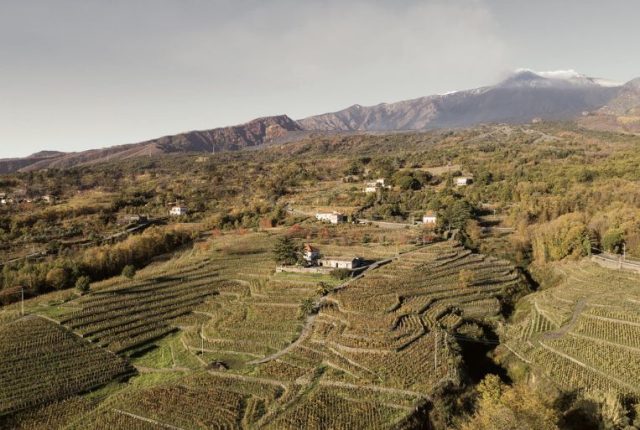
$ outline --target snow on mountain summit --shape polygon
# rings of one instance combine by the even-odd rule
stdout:
[[[622,85],[620,83],[605,79],[590,77],[574,70],[575,69],[543,71],[535,71],[531,69],[521,68],[515,71],[513,75],[505,80],[505,82],[525,81],[534,82],[539,86],[548,86],[559,83],[568,83],[576,85],[595,85],[603,87],[616,87]]]

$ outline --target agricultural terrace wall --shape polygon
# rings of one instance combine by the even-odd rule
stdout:
[[[295,273],[305,273],[326,274],[330,274],[333,268],[326,267],[309,267],[287,266],[276,266],[276,273],[286,272]]]
[[[597,255],[592,255],[591,260],[597,264],[603,267],[616,270],[619,269],[625,269],[634,271],[640,273],[640,263],[631,262],[613,259],[604,257]]]

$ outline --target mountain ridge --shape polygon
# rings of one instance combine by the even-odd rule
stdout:
[[[528,123],[535,120],[576,120],[583,126],[613,131],[640,132],[640,78],[621,84],[580,74],[572,70],[545,72],[537,72],[527,69],[520,69],[494,85],[436,95],[430,95],[402,101],[365,106],[355,104],[341,110],[294,120],[285,114],[258,118],[239,125],[192,131],[164,136],[140,142],[70,153],[54,151],[42,151],[23,158],[0,159],[0,174],[49,168],[63,168],[150,155],[192,152],[206,153],[256,148],[266,144],[281,143],[314,133],[417,131],[441,128],[461,128],[486,123]]]
[[[206,130],[196,130],[173,135],[169,135],[141,142],[121,145],[70,153],[66,153],[54,151],[41,151],[24,158],[0,159],[0,173],[10,173],[16,171],[28,171],[49,168],[68,168],[73,166],[125,159],[134,157],[184,152],[212,152],[236,150],[276,142],[291,132],[302,131],[301,127],[293,120],[284,114],[253,119],[243,124]]]
[[[617,95],[623,86],[603,85],[598,79],[576,74],[566,78],[545,77],[530,70],[520,70],[495,85],[429,96],[403,101],[367,106],[354,105],[342,110],[313,116],[297,120],[305,129],[355,131],[425,130],[430,128],[461,127],[490,122],[525,123],[536,118],[558,120],[572,119],[585,111],[590,111],[600,108]]]

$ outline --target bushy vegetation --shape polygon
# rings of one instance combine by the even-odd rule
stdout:
[[[25,287],[27,295],[36,295],[48,291],[74,287],[80,278],[86,277],[94,281],[98,281],[121,273],[125,267],[130,266],[126,273],[135,273],[135,266],[145,266],[152,257],[174,250],[178,247],[193,240],[192,231],[188,229],[153,227],[139,235],[134,235],[119,243],[90,248],[81,252],[64,255],[54,259],[41,262],[31,262],[25,261],[5,265],[0,276],[0,281],[3,288],[8,288],[18,285]],[[13,300],[18,300],[20,296],[16,296]]]

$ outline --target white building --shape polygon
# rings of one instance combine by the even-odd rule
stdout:
[[[175,206],[171,208],[170,213],[171,216],[180,216],[185,215],[189,212],[188,211],[187,207],[181,206]]]
[[[373,182],[369,182],[367,183],[366,183],[364,191],[366,193],[375,193],[378,189],[379,187],[375,185],[377,184]]]
[[[379,178],[374,181],[365,183],[365,190],[364,188],[365,193],[374,193],[379,189],[387,189],[391,188],[390,186],[386,185],[385,184],[385,178]]]
[[[304,245],[303,252],[303,256],[306,262],[311,265],[315,264],[316,261],[320,256],[318,249],[307,243],[305,244]]]
[[[344,214],[336,212],[333,212],[329,213],[316,213],[315,217],[316,217],[317,220],[325,222],[329,222],[333,224],[336,224],[341,223],[346,221],[346,217]]]
[[[470,184],[472,181],[472,179],[468,177],[457,177],[456,180],[456,185],[459,186],[464,186]]]
[[[347,269],[351,270],[358,267],[362,265],[362,260],[358,257],[325,257],[318,260],[318,266],[330,268]]]
[[[437,216],[433,211],[429,211],[423,216],[422,220],[423,224],[435,226],[437,223]]]

